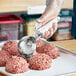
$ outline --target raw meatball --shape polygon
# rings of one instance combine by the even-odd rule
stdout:
[[[18,48],[17,44],[19,44],[15,41],[7,41],[2,48],[3,50],[8,51],[11,55],[15,55],[19,56]]]
[[[2,51],[4,50],[0,51],[0,66],[5,66],[7,61],[11,58],[11,55],[6,51]]]
[[[29,63],[30,58],[27,59],[27,58],[24,59],[28,62],[26,63]],[[37,54],[39,53],[35,51],[33,55],[32,56]]]
[[[30,57],[29,63],[29,67],[30,69],[39,70],[43,70],[47,69],[51,67],[52,60],[51,59],[48,55],[44,54],[35,54],[37,55],[33,55],[31,59]]]
[[[42,46],[37,48],[36,51],[39,53],[44,53],[48,55],[53,59],[56,59],[59,55],[59,50],[54,44],[48,43],[46,43]]]
[[[39,47],[43,45],[45,43],[40,39],[39,38],[36,42],[36,47]]]
[[[27,61],[21,57],[12,57],[9,62],[6,63],[6,67],[5,70],[10,73],[16,74],[17,73],[22,73],[26,72],[28,68]]]

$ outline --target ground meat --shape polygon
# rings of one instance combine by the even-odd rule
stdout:
[[[0,66],[5,66],[7,61],[9,60],[10,57],[11,59],[11,55],[6,51],[2,51],[4,50],[0,51]]]
[[[39,53],[44,53],[48,55],[53,59],[56,59],[59,55],[59,50],[54,44],[48,43],[49,44],[45,43],[43,46],[36,48],[36,51]]]
[[[6,67],[5,70],[10,73],[16,74],[17,73],[23,73],[27,71],[28,69],[27,61],[21,57],[13,57],[9,60],[10,61],[6,63]]]
[[[51,67],[52,60],[48,55],[44,54],[35,54],[37,55],[33,55],[31,59],[30,57],[29,63],[29,67],[30,69],[39,70],[43,70],[47,69]]]
[[[24,59],[28,62],[26,63],[29,63],[30,58],[27,59],[27,58]],[[32,56],[37,54],[39,53],[35,51],[33,55]]]
[[[2,49],[9,52],[11,55],[15,55],[20,56],[18,50],[18,43],[15,41],[8,41],[3,45]]]
[[[36,42],[36,47],[39,47],[43,45],[45,43],[40,39],[39,38]]]

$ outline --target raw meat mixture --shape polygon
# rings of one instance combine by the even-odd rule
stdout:
[[[46,44],[48,43],[45,43],[41,46],[36,48],[36,51],[39,53],[44,53],[48,55],[53,59],[56,59],[59,55],[59,50],[54,44],[50,43]]]
[[[21,57],[12,57],[12,59],[8,60],[10,61],[6,63],[6,68],[5,69],[6,71],[14,74],[19,73],[23,73],[27,71],[28,69],[27,61],[23,58]]]
[[[29,63],[29,67],[30,69],[41,70],[47,69],[51,67],[52,60],[48,55],[44,54],[35,54],[37,55],[33,55],[31,59],[30,57]]]
[[[40,39],[36,41],[36,51],[33,56],[29,59],[24,58],[20,57],[20,55],[18,51],[18,43],[15,41],[8,41],[3,45],[2,50],[1,52],[0,50],[0,66],[3,67],[1,66],[6,66],[5,69],[7,72],[15,74],[18,73],[23,73],[27,71],[28,69],[28,67],[27,62],[29,64],[29,68],[31,69],[38,70],[43,70],[47,69],[51,67],[52,59],[56,59],[59,55],[59,50],[54,44],[50,43],[44,43],[44,41],[43,41]]]
[[[2,48],[4,50],[9,52],[10,54],[16,56],[14,55],[19,56],[18,47],[17,45],[19,44],[15,41],[7,41]]]
[[[43,45],[45,43],[40,39],[39,38],[36,42],[36,47],[39,47]]]
[[[0,51],[0,66],[5,66],[7,61],[11,58],[11,55],[6,51],[2,51],[4,50]]]

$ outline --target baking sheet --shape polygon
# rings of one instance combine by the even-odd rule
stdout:
[[[28,69],[28,71],[24,73],[16,74],[12,74],[5,71],[5,67],[0,67],[0,71],[10,76],[59,76],[70,73],[75,73],[76,71],[76,56],[71,55],[62,53],[60,51],[60,56],[56,59],[55,59],[52,61],[52,65],[50,69],[38,71],[39,70],[32,70]],[[4,42],[0,43],[0,47],[3,47],[1,46],[5,43],[2,43]],[[60,49],[61,49],[61,48],[60,47]]]

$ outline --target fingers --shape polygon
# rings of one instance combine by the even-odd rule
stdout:
[[[42,25],[43,24],[37,21],[36,22],[35,26],[36,30],[40,28]]]
[[[57,29],[57,24],[59,19],[58,18],[57,16],[56,18],[49,21],[44,24],[45,23],[41,23],[37,22],[36,27],[37,29],[35,30],[39,30],[43,35],[42,38],[47,39],[53,35]]]
[[[44,39],[48,39],[50,37],[56,32],[57,28],[57,23],[53,23],[53,26],[52,27],[48,29],[49,30],[45,32],[43,36]]]

